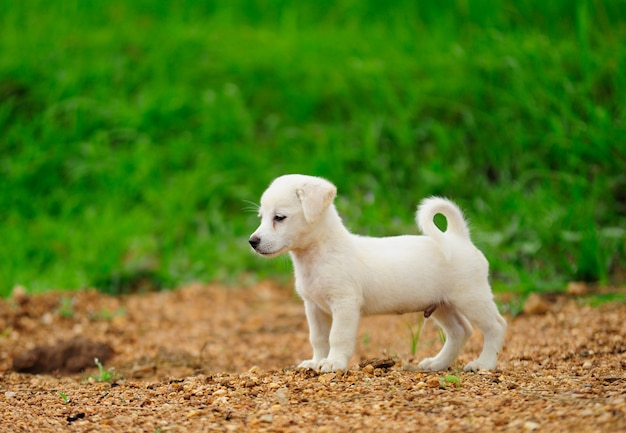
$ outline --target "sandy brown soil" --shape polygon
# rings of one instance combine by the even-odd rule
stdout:
[[[473,373],[460,372],[462,365],[477,355],[482,341],[477,331],[455,366],[446,372],[426,373],[414,371],[415,361],[435,353],[442,343],[433,323],[427,322],[414,357],[411,353],[410,326],[415,330],[421,314],[366,318],[361,322],[358,348],[349,371],[323,375],[290,367],[311,355],[302,303],[287,289],[264,283],[245,289],[195,285],[174,291],[113,298],[91,291],[30,297],[19,294],[0,303],[0,431],[196,432],[201,431],[341,432],[346,431],[404,432],[421,431],[545,431],[607,432],[626,431],[626,304],[610,303],[593,308],[574,298],[558,297],[549,300],[545,313],[511,317],[507,341],[497,371]],[[92,359],[97,355],[113,378],[104,382]],[[374,358],[391,358],[376,369]],[[39,374],[14,372],[13,367],[25,371],[51,371]]]

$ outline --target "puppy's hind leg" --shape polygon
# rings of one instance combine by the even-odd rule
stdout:
[[[454,307],[450,305],[444,305],[439,307],[433,312],[432,316],[443,330],[446,336],[446,340],[443,347],[435,357],[425,359],[419,363],[420,369],[427,371],[434,371],[445,370],[456,358],[472,333],[472,327],[469,321]]]
[[[477,371],[481,369],[492,370],[496,367],[497,359],[504,342],[507,326],[506,320],[499,314],[496,304],[492,301],[480,306],[465,304],[464,309],[468,317],[480,330],[483,334],[484,338],[483,348],[479,358],[468,363],[464,368],[465,371]]]

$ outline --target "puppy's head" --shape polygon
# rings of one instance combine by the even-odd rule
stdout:
[[[292,174],[282,176],[274,180],[262,196],[259,212],[261,219],[261,224],[249,239],[249,243],[256,252],[264,256],[273,257],[291,250],[305,247],[310,241],[310,234],[331,205],[336,195],[336,188],[333,184],[322,178],[303,175]]]

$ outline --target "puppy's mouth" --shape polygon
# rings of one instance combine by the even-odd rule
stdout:
[[[268,246],[272,247],[271,243],[263,243],[260,237],[256,236],[252,236],[249,240],[250,245],[255,252],[260,255],[266,257],[274,257],[286,252],[289,248],[279,248],[277,249],[273,248],[269,249]]]
[[[282,250],[281,252],[280,250],[275,252],[270,251],[266,251],[254,248],[254,251],[258,254],[265,257],[271,258],[279,255],[282,254]]]

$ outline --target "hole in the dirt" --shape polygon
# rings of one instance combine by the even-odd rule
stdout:
[[[111,357],[112,351],[111,347],[105,343],[94,342],[80,338],[69,340],[65,340],[49,346],[45,345],[41,345],[27,351],[14,355],[12,369],[17,372],[34,374],[60,372],[63,373],[75,373],[83,371],[88,368],[94,368],[94,359],[97,358],[103,363]]]

